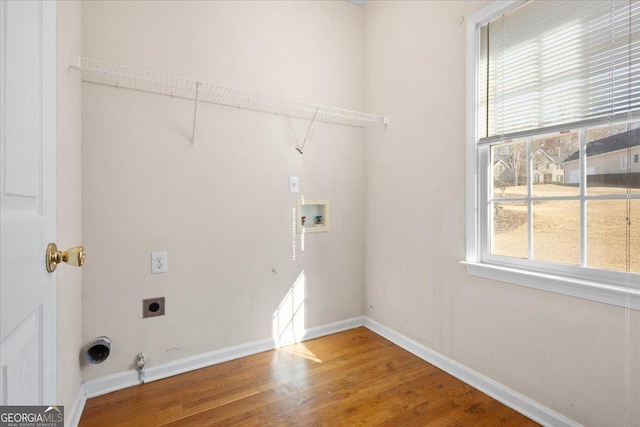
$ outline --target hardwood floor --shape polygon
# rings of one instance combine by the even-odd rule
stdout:
[[[88,400],[79,426],[281,426],[285,425],[364,426],[428,426],[536,426],[536,423],[363,327],[276,350],[270,351],[115,392]]]

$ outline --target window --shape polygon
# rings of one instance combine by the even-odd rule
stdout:
[[[620,305],[624,304],[624,290],[629,284],[640,289],[640,227],[631,225],[640,223],[640,179],[631,175],[627,163],[633,147],[640,146],[640,2],[601,1],[565,2],[528,2],[514,9],[502,2],[495,2],[468,20],[468,166],[473,171],[467,179],[467,263],[470,273]],[[495,169],[487,166],[503,161],[511,174],[497,177]],[[540,156],[548,157],[550,166],[543,169]],[[631,304],[640,309],[640,298]]]
[[[634,157],[634,163],[638,163],[639,161],[639,154],[635,154]]]

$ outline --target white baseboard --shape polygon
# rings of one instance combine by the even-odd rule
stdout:
[[[150,367],[145,370],[145,381],[150,382],[198,369],[256,354],[277,348],[273,339],[264,339],[193,356]],[[84,382],[84,391],[87,399],[139,384],[138,374],[137,370],[130,370]],[[307,329],[300,341],[304,341],[363,326],[364,322],[364,317],[357,317]]]
[[[194,370],[252,355],[273,349],[274,344],[272,339],[265,339],[222,349],[185,358],[150,367],[145,370],[145,382],[150,382],[166,378]]]
[[[363,326],[437,367],[515,410],[535,421],[545,426],[570,427],[578,427],[580,424],[525,396],[439,353],[434,351],[387,327],[365,316]]]
[[[364,326],[364,317],[362,316],[352,318],[312,328],[305,330],[302,341],[306,341],[325,336],[359,327]]]
[[[265,339],[222,349],[190,357],[177,360],[153,367],[148,368],[145,373],[145,381],[149,382],[165,378],[179,374],[248,356],[275,349],[277,346],[273,339]],[[305,330],[302,339],[297,342],[309,340],[362,326],[364,321],[362,317],[349,319],[315,327]]]
[[[439,353],[434,351],[367,317],[356,317],[306,330],[301,341],[305,341],[363,326],[380,335],[408,351],[528,417],[544,426],[576,427],[580,424],[521,394]],[[186,358],[147,368],[145,372],[145,381],[150,382],[209,366],[274,349],[276,346],[273,339],[265,339],[222,349]],[[75,427],[79,421],[86,399],[115,391],[139,384],[137,370],[131,370],[103,377],[84,383],[72,410],[70,426]]]
[[[102,377],[92,380],[84,382],[85,394],[87,398],[90,398],[102,395],[139,384],[138,378],[138,374],[136,370],[129,370]]]
[[[72,405],[68,412],[66,410],[65,422],[66,427],[77,427],[79,423],[85,404],[87,399],[85,391],[84,384],[81,384],[80,388]]]

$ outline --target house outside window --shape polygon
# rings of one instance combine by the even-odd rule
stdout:
[[[640,289],[640,227],[631,228],[632,223],[640,224],[640,167],[628,168],[628,160],[632,154],[636,164],[640,149],[640,3],[594,1],[590,2],[529,2],[517,7],[511,2],[495,2],[468,20],[468,124],[467,167],[476,172],[467,178],[467,268],[472,274],[624,306],[629,287]],[[501,161],[511,170],[511,181],[496,179],[497,168],[486,167]],[[613,95],[612,99],[603,100],[592,94],[605,92]],[[631,305],[640,309],[639,292],[632,297]],[[619,55],[612,63],[606,59]]]

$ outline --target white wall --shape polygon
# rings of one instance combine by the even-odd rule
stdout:
[[[81,223],[81,85],[80,76],[76,73],[67,71],[67,51],[79,52],[81,48],[81,2],[71,1],[57,2],[57,162],[57,244],[62,250],[82,244]],[[81,345],[81,284],[82,272],[80,268],[64,267],[57,270],[58,343],[58,403],[65,406],[69,422],[72,405],[80,390],[81,378],[79,353]]]
[[[625,377],[630,381],[627,397],[631,405],[630,426],[639,423],[638,403],[639,353],[637,348],[639,324],[637,313],[629,313],[629,327],[625,329],[625,309],[504,283],[470,277],[460,262],[465,257],[465,27],[458,24],[459,15],[470,16],[487,2],[435,2],[372,1],[366,8],[366,110],[383,112],[391,117],[391,125],[386,131],[378,129],[368,132],[366,143],[365,314],[375,320],[502,383],[579,422],[592,426],[624,425]],[[625,330],[629,332],[630,352],[625,352]]]
[[[302,158],[294,148],[305,132],[307,121],[207,104],[200,104],[196,146],[190,148],[193,102],[86,83],[82,87],[82,181],[83,235],[88,255],[83,277],[83,343],[102,334],[113,338],[112,356],[103,364],[83,367],[84,380],[134,368],[135,355],[145,351],[150,366],[272,336],[272,316],[300,274],[304,271],[307,303],[303,318],[307,328],[361,315],[363,285],[364,129],[338,125],[319,125]],[[359,110],[364,103],[364,10],[346,2],[84,2],[82,6],[83,56],[224,85]],[[288,193],[288,175],[299,176],[301,192],[307,199],[328,198],[331,204],[331,232],[306,235],[303,252],[299,234],[294,237],[296,196]],[[142,298],[166,296],[166,316],[142,320]],[[151,251],[168,251],[168,274],[150,275]]]
[[[82,367],[85,380],[132,368],[136,353],[144,350],[151,365],[271,336],[273,313],[303,270],[307,281],[306,328],[362,314],[363,304],[366,315],[586,425],[624,425],[624,402],[638,401],[639,353],[635,339],[625,353],[626,336],[638,336],[638,317],[619,308],[469,276],[459,262],[464,258],[465,70],[464,26],[458,26],[458,16],[475,13],[486,2],[372,2],[364,10],[346,2],[87,2],[82,5],[83,51],[85,56],[246,89],[390,115],[391,127],[367,131],[334,125],[320,126],[302,159],[294,150],[293,128],[301,138],[306,122],[202,104],[195,149],[188,147],[193,105],[186,101],[83,83],[82,184],[83,239],[89,254],[83,277],[83,343],[102,333],[114,339],[113,355],[103,365]],[[287,176],[300,176],[301,195],[332,200],[332,232],[307,235],[303,251],[297,234],[293,260],[293,196],[287,192]],[[167,296],[167,316],[141,320],[141,298]],[[169,273],[150,275],[149,252],[168,250]],[[640,421],[636,404],[627,420],[632,426]],[[625,398],[625,377],[631,380]]]

